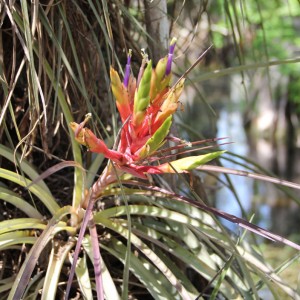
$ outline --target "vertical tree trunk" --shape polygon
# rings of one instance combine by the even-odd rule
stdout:
[[[160,58],[166,55],[166,49],[168,48],[169,34],[169,25],[167,17],[167,0],[144,0],[145,12],[146,30],[150,37],[148,38],[149,52],[152,61],[156,64]]]

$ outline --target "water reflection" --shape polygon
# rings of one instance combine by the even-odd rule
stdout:
[[[225,187],[218,190],[216,194],[216,206],[220,209],[239,217],[244,217],[241,210],[240,206],[237,201],[236,196],[238,197],[240,203],[246,212],[250,212],[253,207],[254,192],[253,187],[254,182],[250,178],[232,175],[228,175],[235,189],[236,197],[229,188]],[[224,149],[241,156],[245,157],[249,157],[249,148],[246,135],[243,124],[242,115],[240,111],[234,110],[229,111],[225,109],[222,109],[219,115],[219,119],[217,123],[217,137],[223,137],[227,136],[232,138],[233,143],[222,147]],[[236,158],[234,162],[225,159],[221,159],[221,162],[224,167],[236,169],[239,162],[243,165],[238,165],[238,169],[248,171],[244,160]],[[270,208],[266,205],[261,205],[259,208],[259,214],[262,221],[259,225],[266,227],[267,224],[270,217]],[[234,231],[238,230],[237,226],[225,220],[224,221],[224,225]],[[225,175],[221,175],[220,179],[226,182]]]
[[[216,115],[212,114],[206,103],[201,102],[201,97],[191,88],[187,89],[185,100],[186,113],[182,114],[181,123],[189,125],[190,129],[183,128],[184,139],[195,140],[208,137],[229,137],[232,144],[227,145],[222,148],[233,153],[249,159],[266,170],[271,172],[277,177],[299,183],[300,173],[300,153],[298,145],[287,142],[291,137],[288,129],[287,106],[289,102],[286,97],[286,82],[272,69],[271,80],[273,86],[269,86],[268,79],[263,73],[257,72],[252,76],[251,80],[244,79],[243,84],[240,74],[207,82],[203,85],[202,96],[215,110]],[[254,214],[254,223],[288,238],[293,233],[299,234],[298,225],[300,221],[299,203],[300,203],[299,191],[291,190],[287,193],[279,190],[275,185],[244,177],[231,175],[230,179],[242,206],[248,215],[243,215],[234,193],[228,188],[220,183],[210,182],[206,183],[207,191],[211,196],[211,204],[231,214],[248,219]],[[236,162],[233,162],[223,159],[222,164],[226,167],[236,169],[247,169],[245,161],[232,156],[228,156]],[[280,86],[280,90],[275,98],[268,88],[274,89]],[[237,231],[236,226],[226,221],[228,228]],[[251,164],[256,173],[265,173]],[[226,181],[223,175],[219,175],[221,179]],[[293,200],[291,193],[297,200]],[[297,132],[297,126],[293,130]],[[244,164],[244,167],[237,163]],[[290,111],[291,116],[294,111]],[[217,128],[213,125],[217,123]]]

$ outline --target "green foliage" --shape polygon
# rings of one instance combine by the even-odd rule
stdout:
[[[215,18],[213,40],[215,47],[222,48],[228,45],[230,35],[236,36],[236,47],[242,51],[244,56],[253,61],[260,61],[274,59],[282,60],[294,54],[295,47],[300,47],[300,39],[298,34],[297,21],[300,15],[299,3],[297,0],[261,2],[256,1],[239,2],[221,1],[210,7],[210,12]],[[288,72],[297,67],[293,64],[287,65],[282,69]],[[216,16],[222,11],[222,18]]]
[[[288,94],[289,99],[295,103],[296,110],[299,114],[300,112],[300,78],[298,75],[298,69],[297,71],[290,73],[288,89],[289,96]]]

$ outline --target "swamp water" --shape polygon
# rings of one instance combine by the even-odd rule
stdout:
[[[281,84],[281,93],[277,96],[279,100],[274,100],[270,95],[269,88],[265,74],[258,73],[251,79],[252,89],[244,86],[240,75],[232,75],[228,78],[218,79],[217,83],[205,82],[203,98],[212,105],[217,117],[213,121],[213,115],[192,89],[188,89],[185,98],[188,102],[184,102],[187,108],[180,123],[187,124],[194,132],[204,133],[206,138],[215,136],[220,137],[229,137],[228,141],[233,143],[220,147],[233,154],[224,155],[227,159],[220,160],[224,167],[249,171],[254,168],[254,172],[263,174],[263,170],[258,170],[255,165],[273,173],[273,176],[298,183],[300,183],[300,154],[299,145],[295,145],[293,161],[288,163],[290,159],[286,143],[286,124],[284,108],[287,100],[283,97],[286,93],[286,81],[279,77],[279,72],[274,72],[272,81],[275,86]],[[235,190],[236,195],[228,188],[217,182],[213,200],[217,208],[236,216],[245,218],[240,207],[240,203],[248,217],[254,216],[253,222],[258,225],[275,233],[288,237],[292,235],[298,235],[292,240],[300,242],[299,228],[300,216],[299,204],[300,200],[300,194],[298,190],[281,191],[280,186],[241,176],[229,175],[231,183]],[[239,230],[237,226],[227,221],[223,221],[225,225],[234,231]],[[195,140],[192,133],[187,130],[186,139]],[[220,175],[218,179],[228,182],[224,175]],[[273,130],[276,122],[276,132]],[[247,158],[245,160],[236,156]],[[246,88],[247,100],[245,95]]]

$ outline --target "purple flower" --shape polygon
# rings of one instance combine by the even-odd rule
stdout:
[[[166,69],[166,73],[165,73],[167,77],[171,72],[171,68],[172,64],[173,56],[174,51],[177,39],[175,38],[173,38],[170,44],[168,58]]]
[[[125,87],[129,87],[128,86],[130,75],[131,61],[132,51],[130,48],[128,54],[127,59],[127,63],[125,69],[124,79],[123,82]]]

